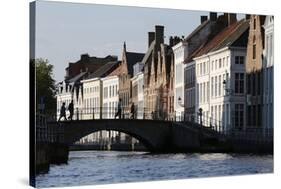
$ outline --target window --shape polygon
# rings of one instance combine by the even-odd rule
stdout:
[[[207,83],[207,103],[209,100],[209,80]]]
[[[105,100],[108,96],[108,87],[105,87],[104,89],[104,93],[103,96],[104,94],[104,98]]]
[[[202,63],[200,63],[200,75],[202,75]]]
[[[225,67],[225,56],[223,59],[223,67]]]
[[[217,69],[217,60],[215,60],[215,69]]]
[[[254,44],[253,47],[253,53],[252,51],[253,55],[253,59],[256,59],[256,44]]]
[[[214,95],[214,78],[212,76],[211,81],[211,97],[215,96]]]
[[[244,120],[244,105],[242,104],[235,104],[235,128],[237,128],[242,129]]]
[[[213,70],[214,65],[214,61],[212,61],[211,66],[211,70]]]
[[[235,73],[235,93],[244,93],[244,73]]]
[[[252,74],[251,78],[253,79],[251,81],[252,85],[252,94],[255,95],[256,95],[256,74]]]
[[[244,56],[235,56],[235,64],[244,64]]]
[[[205,96],[206,98],[205,92],[206,94],[205,85],[205,81],[203,84],[203,102],[205,102]]]
[[[203,74],[207,73],[206,72],[206,62],[204,62],[203,65]]]
[[[255,31],[256,28],[256,18],[254,18],[253,23],[253,27]]]
[[[217,76],[215,76],[215,96],[217,96]]]
[[[221,82],[222,84],[221,78],[221,74],[219,77],[219,86],[218,84],[219,90],[219,96],[221,96]]]
[[[229,56],[227,56],[226,61],[226,66],[228,66],[229,60]]]
[[[223,67],[222,66],[222,61],[220,57],[219,62],[219,68]]]
[[[214,124],[217,125],[217,106],[214,106]]]
[[[202,100],[202,84],[199,84],[200,88],[199,93],[200,99],[199,101],[201,104]]]
[[[258,81],[257,88],[257,95],[260,95],[261,93],[261,73],[259,72],[255,74],[257,74],[257,83]]]
[[[221,109],[221,105],[219,105],[218,108],[218,123],[220,127],[221,121],[221,114],[222,110]]]

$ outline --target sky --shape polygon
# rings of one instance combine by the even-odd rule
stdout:
[[[155,25],[164,25],[164,30],[165,42],[168,43],[170,36],[186,36],[192,32],[200,23],[200,15],[209,15],[209,12],[201,11],[195,11],[168,9],[146,8],[122,6],[115,6],[92,4],[86,4],[42,1],[36,1],[36,37],[35,48],[36,58],[48,59],[50,64],[54,65],[54,79],[58,82],[64,80],[65,70],[69,62],[75,62],[79,60],[81,54],[87,53],[91,56],[104,57],[108,55],[116,55],[120,59],[124,42],[126,42],[127,51],[145,53],[148,47],[148,31],[155,31]],[[238,14],[238,18],[243,16]]]

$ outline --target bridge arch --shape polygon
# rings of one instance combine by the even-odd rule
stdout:
[[[150,143],[150,141],[143,137],[134,133],[131,133],[131,132],[120,129],[119,130],[113,129],[115,130],[110,129],[106,130],[107,131],[115,131],[123,133],[128,135],[136,139],[148,150],[152,150],[153,148],[153,144]],[[74,138],[73,139],[72,144],[73,144],[80,139],[88,135],[96,132],[102,131],[106,131],[105,130],[93,129],[92,131],[88,131],[83,134],[80,135],[85,135],[81,137],[77,139],[76,139],[78,136]]]
[[[151,120],[111,120],[81,120],[77,121],[61,122],[59,126],[63,127],[64,133],[64,139],[66,143],[70,145],[83,137],[88,135],[92,133],[104,130],[109,130],[122,132],[127,134],[135,138],[140,142],[150,151],[162,151],[166,147],[168,147],[164,145],[171,143],[170,139],[171,133],[171,126],[169,122],[161,121],[153,121],[153,125]]]

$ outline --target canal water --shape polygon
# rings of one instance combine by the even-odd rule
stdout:
[[[109,151],[70,151],[68,164],[62,165],[51,165],[49,172],[45,174],[41,174],[36,177],[36,183],[37,187],[66,186],[71,186],[97,184],[103,184],[129,182],[161,180],[218,176],[239,175],[246,174],[269,173],[273,172],[273,155],[255,155],[214,153],[198,154],[200,153],[180,154],[151,154],[144,152],[131,152]]]

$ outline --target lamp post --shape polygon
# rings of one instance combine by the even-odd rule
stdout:
[[[227,79],[228,75],[227,70],[226,72],[226,79],[223,80],[223,85],[227,96],[232,95],[233,91],[231,87],[229,86],[228,85],[229,80],[230,81],[228,77]]]
[[[181,97],[179,95],[178,100],[178,104],[179,106],[184,108],[184,103],[182,101]],[[185,115],[184,117],[184,122],[185,120]],[[181,117],[180,116],[180,118],[181,118]]]
[[[202,108],[199,108],[198,113],[200,121],[200,125],[202,128],[202,118],[203,112],[202,114],[203,110]]]
[[[228,84],[230,80],[228,77],[228,74],[226,70],[226,78],[227,79],[223,80],[223,84],[226,95],[227,96],[229,96],[228,101],[229,101],[229,105],[230,107],[229,112],[227,111],[225,112],[229,115],[233,115],[231,113],[231,96],[233,93],[233,89],[232,89],[230,84]],[[226,122],[227,122],[225,126],[224,124],[226,123],[223,123],[223,130],[227,129],[226,128],[226,125],[228,125],[228,119],[233,120],[229,117],[231,116],[226,116],[228,117]],[[231,123],[229,126],[231,127]]]

